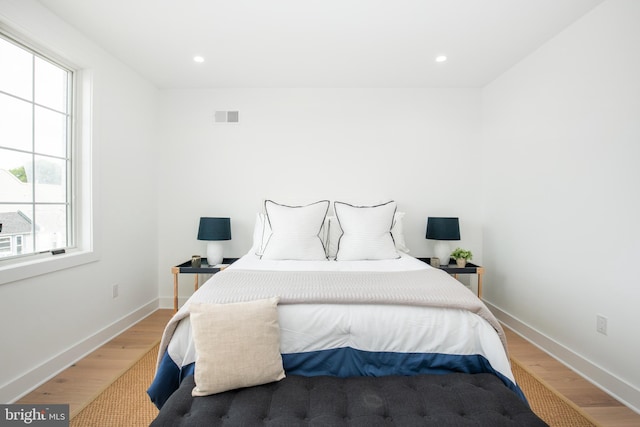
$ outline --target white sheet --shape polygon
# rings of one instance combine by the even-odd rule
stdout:
[[[283,260],[265,260],[256,255],[251,251],[227,268],[232,269],[255,270],[290,271],[374,271],[409,271],[433,268],[429,265],[405,253],[401,253],[401,257],[397,259],[381,260],[371,261],[367,260],[359,261],[337,261],[333,260],[325,261],[305,261]]]

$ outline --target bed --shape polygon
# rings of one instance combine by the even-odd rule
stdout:
[[[394,378],[398,384],[406,377],[450,378],[449,374],[462,375],[470,385],[483,373],[499,382],[511,398],[527,408],[525,397],[515,382],[507,355],[506,340],[500,325],[483,303],[466,287],[445,273],[405,253],[402,240],[399,216],[394,202],[366,207],[334,204],[335,217],[327,217],[328,201],[296,208],[267,201],[264,216],[257,219],[253,248],[225,270],[211,277],[174,316],[165,329],[160,346],[156,376],[148,391],[151,399],[161,411],[160,421],[171,414],[182,416],[196,402],[223,399],[230,393],[258,390],[294,387],[298,378],[334,379],[347,385],[359,379]],[[203,357],[229,345],[221,339],[226,332],[218,327],[238,312],[246,312],[244,304],[266,301],[274,308],[279,369],[272,377],[228,387],[197,393],[198,370],[220,363]],[[200,319],[212,307],[236,307],[243,307],[203,324]],[[249,336],[264,323],[246,327]],[[247,339],[259,342],[263,333]],[[232,357],[241,365],[241,354]],[[223,370],[235,370],[232,363]],[[250,371],[269,370],[257,368]]]

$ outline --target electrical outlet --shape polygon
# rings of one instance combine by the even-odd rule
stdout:
[[[603,316],[604,315],[597,314],[596,317],[596,331],[604,335],[607,335],[607,317]]]
[[[118,284],[114,284],[112,287],[112,296],[114,299],[118,297],[119,293],[119,286]]]

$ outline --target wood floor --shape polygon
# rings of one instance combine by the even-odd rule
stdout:
[[[172,310],[158,310],[151,315],[21,399],[17,403],[41,404],[58,403],[70,403],[70,413],[72,417],[91,401],[122,373],[147,352],[160,338],[165,325],[173,314]],[[558,391],[580,407],[603,426],[612,427],[640,427],[640,415],[620,403],[551,357],[516,334],[506,329],[510,354]]]
[[[165,326],[173,314],[173,310],[162,309],[155,312],[53,378],[20,399],[15,403],[36,404],[51,404],[58,403],[70,405],[70,417],[74,416],[96,397],[133,364],[149,351],[160,339]]]
[[[505,327],[510,355],[515,358],[523,365],[527,367],[557,391],[569,399],[602,425],[609,427],[635,427],[640,426],[640,415],[613,398],[568,368],[509,329]]]

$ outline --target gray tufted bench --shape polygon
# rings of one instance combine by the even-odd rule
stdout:
[[[184,379],[180,387],[166,402],[152,426],[287,426],[360,426],[364,427],[387,426],[491,426],[546,426],[515,393],[510,390],[496,377],[490,374],[454,374],[347,378],[289,376],[279,382],[229,391],[215,395],[192,398],[191,391],[194,386],[193,376]]]

